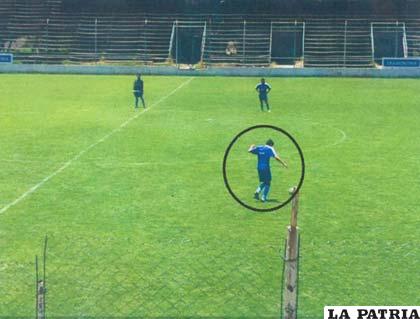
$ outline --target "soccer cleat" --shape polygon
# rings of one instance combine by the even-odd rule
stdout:
[[[262,196],[261,199],[262,202],[266,202],[266,198]]]
[[[268,110],[268,112],[271,112],[271,110]]]
[[[259,194],[260,193],[256,192],[254,194],[254,199],[259,200]]]

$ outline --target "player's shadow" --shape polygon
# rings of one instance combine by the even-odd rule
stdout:
[[[277,199],[273,199],[275,198],[271,199],[267,199],[266,202],[269,203],[279,203],[281,202]],[[261,200],[256,200],[256,202],[260,201]]]

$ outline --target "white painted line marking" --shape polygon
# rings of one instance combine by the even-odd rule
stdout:
[[[0,215],[1,214],[5,213],[8,209],[17,204],[23,200],[28,196],[33,193],[42,186],[48,181],[52,178],[60,173],[86,153],[93,148],[99,144],[103,142],[126,126],[135,119],[149,111],[153,107],[159,104],[174,94],[179,90],[191,82],[195,78],[189,78],[188,80],[182,83],[176,88],[168,94],[164,96],[147,108],[133,116],[124,122],[118,127],[114,129],[99,140],[90,145],[85,149],[80,152],[72,158],[63,164],[62,166],[52,173],[44,178],[38,183],[29,189],[13,201],[4,206],[0,211]]]

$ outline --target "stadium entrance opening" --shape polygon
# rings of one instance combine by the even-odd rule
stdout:
[[[371,34],[372,46],[373,58],[374,62],[378,64],[382,64],[382,58],[396,58],[407,57],[408,54],[405,23],[396,21],[392,23],[388,22],[377,22],[371,23]]]
[[[305,30],[305,26],[304,22],[296,22],[272,22],[271,27],[271,62],[282,65],[296,65],[300,60],[303,64],[303,58]]]
[[[183,23],[177,22],[174,23],[171,50],[171,55],[176,64],[194,64],[199,63],[202,59],[202,55],[204,47],[205,29],[205,24],[201,22],[185,22]]]

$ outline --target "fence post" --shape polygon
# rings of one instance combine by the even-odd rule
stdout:
[[[207,31],[207,21],[204,21],[204,27],[202,37],[201,50],[200,63],[204,64],[204,52],[206,43]]]
[[[343,64],[345,68],[346,66],[347,50],[347,24],[348,24],[347,20],[345,20],[344,33],[344,47],[343,60]]]
[[[172,55],[173,45],[175,34],[176,23],[174,20],[171,33],[169,48],[168,53],[168,60],[173,60],[174,57]]]
[[[36,318],[39,319],[45,319],[45,290],[44,281],[42,280],[38,280],[37,283],[37,307]]]
[[[175,56],[175,62],[177,67],[179,67],[178,62],[178,50],[179,34],[179,29],[178,20],[176,20],[176,30],[175,28],[176,37],[175,42],[176,40],[175,47],[176,51],[175,54],[176,58]]]
[[[36,254],[35,259],[35,311],[36,319],[38,319],[38,290],[39,292],[38,285],[39,278],[38,273],[39,275],[38,266],[38,257]]]
[[[302,29],[303,29],[302,32],[302,59],[303,65],[301,66],[304,66],[305,60],[305,35],[306,27],[305,22],[303,22]]]
[[[46,262],[47,240],[47,235],[44,242],[43,257],[43,272],[42,277],[40,276],[38,262],[38,256],[35,256],[36,283],[36,319],[46,319]]]
[[[149,61],[148,47],[147,36],[147,26],[148,22],[147,18],[145,18],[144,23],[143,39],[144,51],[143,56],[143,60],[147,62],[148,61]]]
[[[403,47],[404,57],[407,58],[408,56],[408,45],[407,41],[406,26],[404,21],[403,24]]]
[[[371,28],[370,32],[371,36],[371,49],[372,61],[372,65],[375,66],[375,57],[374,40],[374,30],[373,26],[374,28],[372,21],[371,23]]]
[[[297,20],[295,20],[294,25],[294,30],[293,47],[293,56],[294,60],[296,59],[297,45]]]
[[[399,47],[398,44],[398,31],[399,23],[397,19],[396,23],[395,32],[394,31],[395,37],[395,48],[394,57],[398,57],[398,50],[399,52],[398,47]]]
[[[244,20],[243,25],[243,47],[242,45],[243,53],[243,64],[245,64],[245,48],[246,32],[246,20]]]
[[[272,62],[272,49],[273,27],[273,23],[271,20],[270,25],[270,35],[269,52],[269,56],[268,61],[270,65]]]
[[[297,224],[297,219],[299,203],[299,193],[295,193],[298,187],[294,187],[289,190],[289,194],[295,194],[294,198],[292,199],[291,220],[287,230],[287,235],[285,255],[285,261],[283,291],[283,319],[297,319],[297,301],[298,279],[298,269],[299,247],[299,238]]]
[[[45,49],[48,54],[49,48],[49,18],[47,18],[46,21],[46,47]]]
[[[99,19],[95,18],[94,29],[94,44],[95,58],[98,59],[97,48],[97,28],[98,20]]]

